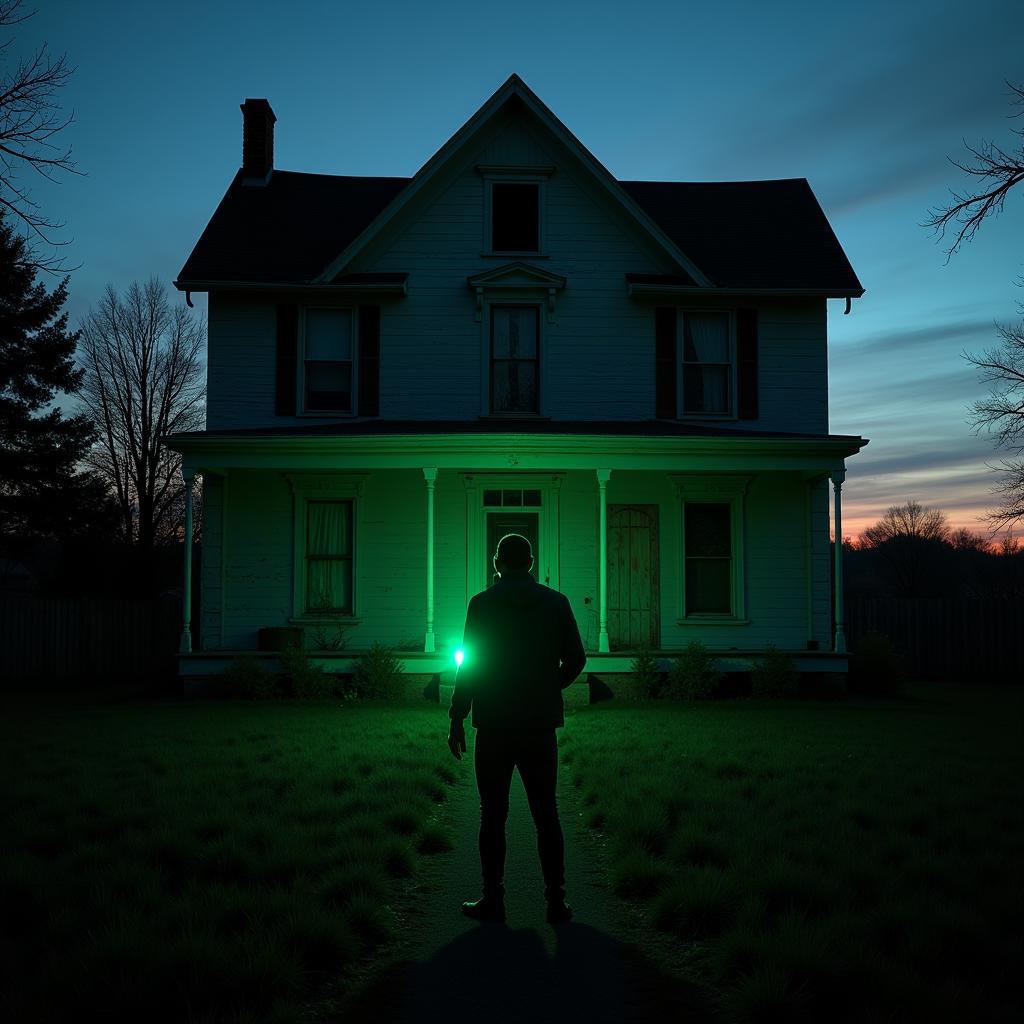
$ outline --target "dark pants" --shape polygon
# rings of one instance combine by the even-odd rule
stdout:
[[[527,796],[532,816],[537,830],[538,848],[545,885],[545,895],[548,900],[564,899],[564,842],[556,804],[557,742],[555,729],[477,729],[475,746],[475,769],[481,804],[481,820],[479,843],[485,895],[502,896],[506,846],[505,826],[508,812],[511,781],[514,768],[518,768]]]

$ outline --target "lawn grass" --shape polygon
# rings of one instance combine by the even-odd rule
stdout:
[[[652,945],[671,955],[679,969],[713,989],[727,1021],[1015,1021],[1021,1008],[1024,812],[1020,798],[1024,741],[1021,690],[915,688],[906,698],[887,701],[603,704],[581,710],[568,719],[561,748],[587,824],[602,838],[612,884],[653,929]]]
[[[0,907],[0,975],[6,1020],[67,1021],[100,1015],[111,1021],[294,1021],[329,981],[333,992],[399,924],[392,909],[402,880],[414,875],[420,858],[451,847],[438,811],[455,776],[445,742],[446,719],[436,705],[219,702],[47,707],[41,702],[4,706],[0,729]]]

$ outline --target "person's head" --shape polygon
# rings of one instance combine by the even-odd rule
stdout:
[[[506,570],[513,571],[528,571],[532,568],[533,562],[532,548],[528,539],[522,535],[511,533],[503,536],[498,543],[496,552],[493,559],[495,571],[501,576]]]

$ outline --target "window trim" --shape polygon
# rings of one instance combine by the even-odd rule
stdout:
[[[738,358],[736,310],[732,308],[712,307],[677,307],[676,338],[676,411],[678,419],[704,419],[718,421],[738,421]],[[729,410],[725,413],[714,413],[701,411],[689,412],[685,409],[685,371],[684,367],[685,317],[694,314],[709,314],[726,315],[728,322],[729,381]],[[707,365],[724,365],[716,363]]]
[[[504,168],[489,170],[480,168],[483,178],[484,189],[483,216],[483,256],[506,258],[512,257],[547,258],[546,247],[546,183],[552,169],[544,168]],[[493,185],[497,184],[536,184],[538,188],[538,246],[536,250],[496,250],[493,245]]]
[[[332,417],[350,418],[357,415],[356,411],[359,407],[357,390],[358,386],[359,322],[357,305],[338,306],[318,303],[299,307],[296,381],[296,415],[315,418]],[[306,315],[308,310],[324,310],[349,313],[351,322],[352,353],[351,366],[351,404],[349,410],[307,410],[306,405]]]
[[[517,419],[537,417],[541,416],[543,391],[542,387],[541,314],[541,304],[536,302],[501,301],[488,303],[487,314],[487,361],[486,384],[487,392],[486,415],[490,417]],[[536,384],[537,398],[535,410],[495,411],[493,404],[494,331],[494,311],[507,308],[532,309],[536,318],[536,354],[533,360],[536,365]]]
[[[360,621],[362,587],[359,582],[359,546],[361,534],[364,484],[368,474],[337,474],[285,473],[293,494],[292,525],[293,545],[291,615],[288,621],[295,624],[312,624],[325,621],[341,621],[354,624]],[[308,504],[317,501],[352,501],[352,610],[350,614],[331,613],[326,615],[308,611],[305,606],[307,581],[306,564],[306,545],[308,525]]]
[[[745,500],[751,477],[738,475],[705,475],[669,474],[677,495],[676,510],[678,516],[676,572],[677,623],[681,625],[742,625],[747,623],[745,585],[746,571],[744,538]],[[685,506],[686,502],[730,504],[731,575],[730,586],[731,608],[729,613],[688,612],[686,606]]]

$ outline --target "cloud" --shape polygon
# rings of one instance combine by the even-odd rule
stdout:
[[[948,323],[936,323],[925,326],[897,329],[881,332],[861,338],[852,337],[831,346],[830,355],[833,361],[842,362],[849,359],[857,359],[883,352],[888,353],[913,352],[945,341],[967,339],[981,335],[991,338],[995,335],[995,319],[971,319]]]

